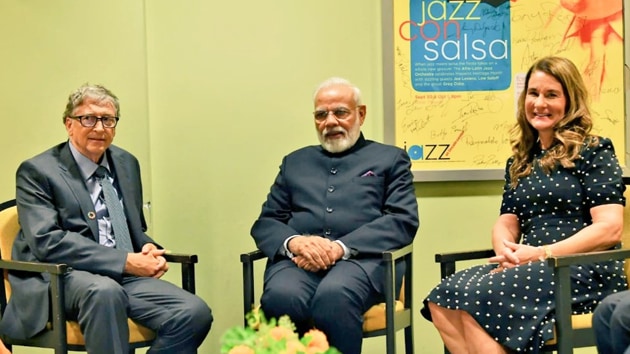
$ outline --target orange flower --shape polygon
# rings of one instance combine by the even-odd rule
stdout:
[[[255,354],[255,351],[251,348],[245,345],[239,345],[234,347],[227,353],[230,354]]]
[[[330,347],[324,333],[318,330],[311,330],[302,337],[296,332],[296,326],[287,315],[267,320],[261,310],[248,313],[246,317],[248,324],[246,328],[237,326],[229,330],[221,337],[221,354],[247,354],[264,353],[287,354],[341,354],[337,349]]]
[[[304,353],[306,350],[305,346],[298,340],[297,339],[293,340],[287,341],[286,350],[282,352],[284,353],[282,354],[291,354]]]
[[[327,351],[329,348],[329,344],[327,340],[326,335],[322,332],[316,329],[312,329],[307,332],[303,337],[310,337],[310,341],[309,341],[306,349],[306,353],[309,354],[321,353]]]
[[[276,341],[280,340],[284,338],[289,339],[295,336],[296,335],[291,329],[279,326],[276,326],[269,331],[270,336]]]

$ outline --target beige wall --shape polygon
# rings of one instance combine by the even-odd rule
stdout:
[[[151,201],[152,236],[175,251],[195,252],[201,257],[197,275],[198,294],[212,306],[215,316],[214,327],[199,353],[218,354],[220,335],[229,327],[241,324],[241,273],[238,254],[255,248],[248,231],[274,178],[282,156],[296,148],[317,142],[310,115],[312,91],[318,82],[332,75],[344,76],[362,87],[369,114],[363,130],[368,139],[383,140],[380,0],[261,1],[151,0],[0,0],[0,111],[4,115],[0,132],[0,201],[14,197],[14,173],[19,162],[65,139],[60,118],[68,93],[84,82],[104,83],[120,97],[123,112],[115,143],[137,154],[143,167],[146,199]],[[489,230],[498,213],[501,182],[478,182],[439,182],[416,184],[421,224],[415,243],[414,263],[415,331],[416,353],[440,353],[441,342],[433,327],[419,316],[419,303],[440,277],[432,256],[437,252],[489,247]],[[383,338],[366,339],[364,354],[383,354]],[[31,349],[17,348],[14,353],[34,353]]]
[[[148,143],[147,80],[145,39],[144,7],[141,1],[113,1],[109,2],[72,0],[56,1],[34,0],[1,0],[0,8],[0,110],[2,117],[0,128],[0,167],[0,200],[14,198],[15,170],[20,162],[67,138],[62,118],[69,93],[85,82],[104,84],[120,97],[122,105],[120,127],[115,143],[134,152],[145,168],[149,168]],[[150,185],[147,173],[145,180],[147,196],[150,191]]]

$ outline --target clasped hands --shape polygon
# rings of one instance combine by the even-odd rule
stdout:
[[[135,253],[128,253],[127,260],[125,266],[125,273],[137,276],[160,278],[168,271],[169,266],[166,260],[163,256],[166,250],[157,248],[157,246],[151,243],[147,243],[142,248],[141,252]]]
[[[490,263],[497,263],[499,266],[491,271],[491,273],[495,273],[503,271],[505,269],[516,267],[520,264],[524,264],[531,261],[539,261],[541,257],[541,249],[538,247],[511,242],[512,241],[503,240],[503,245],[505,246],[500,253],[493,257],[488,258]]]
[[[287,247],[289,251],[295,255],[292,259],[295,264],[300,268],[311,272],[315,272],[328,269],[334,265],[336,261],[342,258],[344,254],[344,250],[340,244],[323,237],[315,235],[309,235],[305,236],[297,236],[289,240]]]

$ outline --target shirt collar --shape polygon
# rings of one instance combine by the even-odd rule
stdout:
[[[68,143],[72,154],[79,168],[80,172],[82,176],[85,181],[89,180],[93,175],[96,170],[99,166],[104,166],[110,171],[108,163],[107,158],[103,158],[100,164],[96,164],[91,160],[78,151],[71,141],[69,139]]]

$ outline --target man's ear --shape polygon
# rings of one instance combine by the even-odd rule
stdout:
[[[364,121],[366,116],[366,107],[365,105],[361,105],[357,107],[357,108],[359,114],[359,118],[362,125]]]
[[[65,122],[64,124],[68,133],[70,133],[70,129],[72,124],[72,119],[67,117],[65,118]]]

